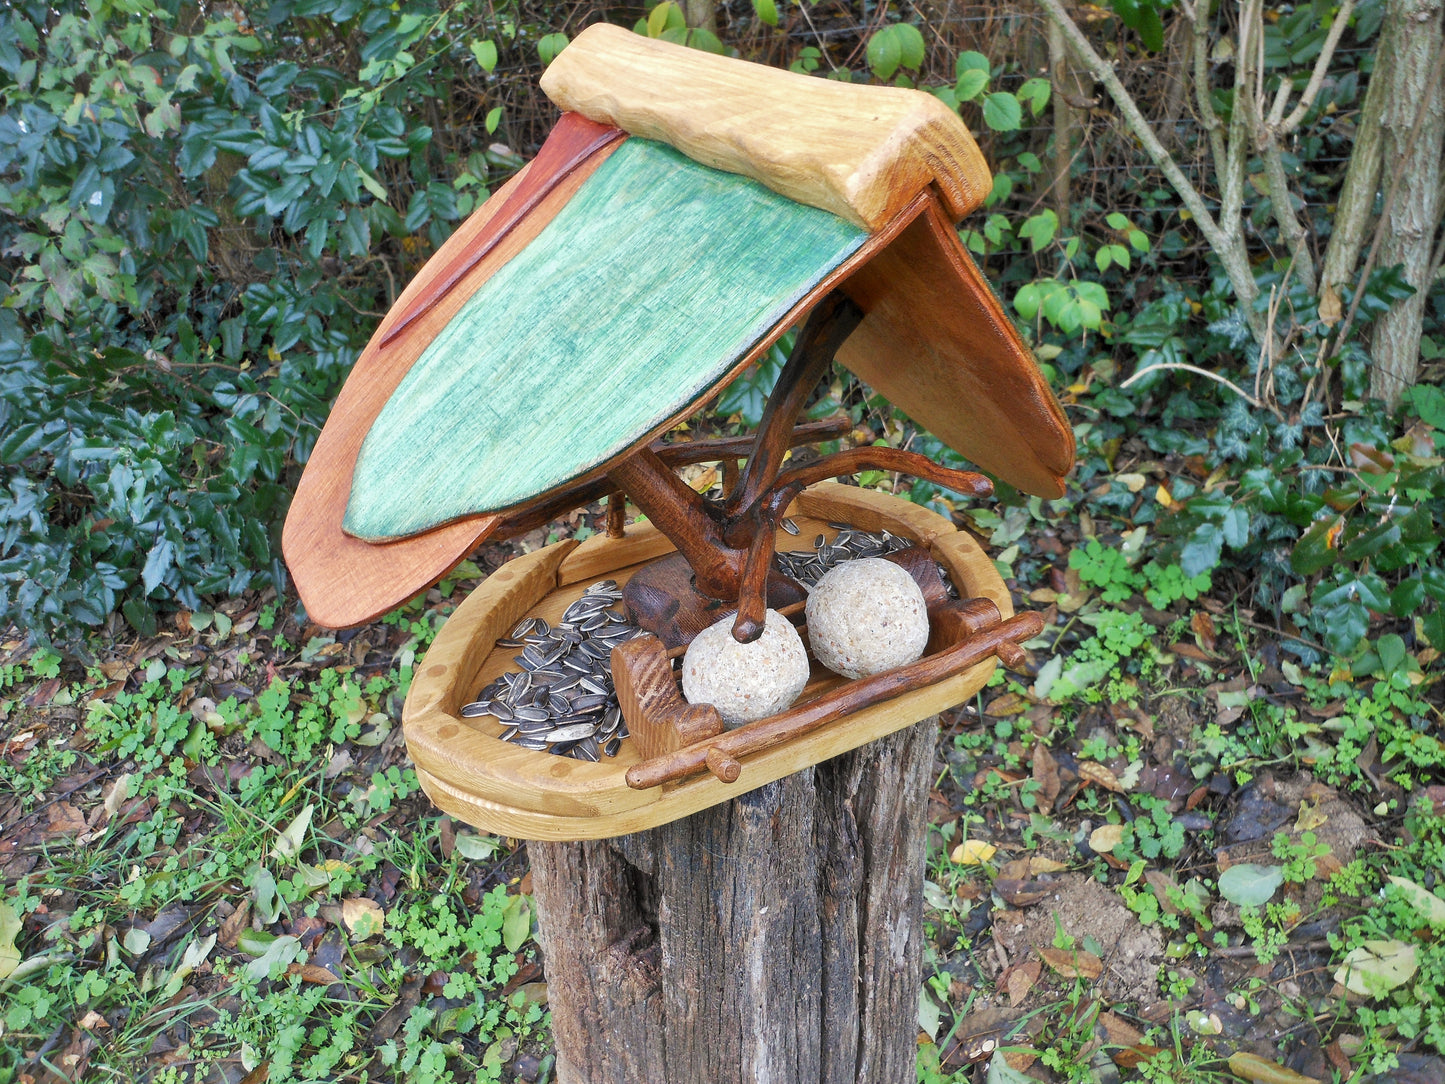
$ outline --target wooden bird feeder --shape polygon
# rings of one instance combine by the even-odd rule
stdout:
[[[1028,492],[1057,497],[1073,461],[1072,431],[1016,331],[960,241],[955,224],[991,190],[988,168],[959,116],[925,93],[808,78],[652,41],[602,24],[583,32],[549,67],[541,86],[564,113],[535,160],[471,216],[407,288],[358,361],[310,458],[285,527],[284,552],[311,618],[338,628],[371,620],[434,583],[482,541],[518,534],[607,496],[610,529],[579,544],[571,539],[516,558],[487,578],[446,623],[418,671],[404,712],[404,731],[424,789],[440,808],[486,830],[534,840],[594,840],[668,823],[888,734],[968,698],[1042,626],[1035,614],[1014,615],[1006,588],[973,537],[907,501],[828,481],[870,468],[914,475],[975,497],[991,493],[990,480],[899,449],[859,448],[799,462],[788,449],[841,433],[835,422],[795,425],[809,396],[835,359],[979,467]],[[683,702],[670,662],[700,629],[735,611],[733,636],[744,643],[761,633],[764,608],[799,610],[805,590],[782,572],[774,552],[835,535],[838,523],[903,537],[914,547],[892,556],[919,580],[929,607],[931,640],[919,661],[851,682],[817,668],[799,702],[780,714],[727,731],[713,708]],[[649,632],[614,649],[611,672],[631,739],[596,763],[505,744],[497,718],[464,718],[460,708],[514,664],[509,632],[528,616],[555,622],[594,580],[619,582],[630,619]],[[754,437],[669,443],[661,439],[793,327],[796,342]],[[672,468],[701,461],[723,464],[725,498],[709,502],[680,480]],[[622,494],[647,515],[624,529]],[[942,565],[961,597],[950,598],[936,570]]]

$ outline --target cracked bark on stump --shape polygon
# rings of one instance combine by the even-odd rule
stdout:
[[[670,825],[612,840],[578,843],[528,843],[557,1052],[559,1084],[804,1084],[902,1084],[915,1078],[916,1018],[922,956],[922,891],[927,808],[937,722],[932,719]]]

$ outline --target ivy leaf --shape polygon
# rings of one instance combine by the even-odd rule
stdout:
[[[1220,893],[1225,899],[1240,906],[1258,907],[1266,904],[1283,882],[1284,872],[1282,867],[1252,863],[1241,863],[1232,866],[1219,876],[1218,885]]]
[[[175,564],[176,546],[170,539],[162,538],[157,540],[148,553],[142,572],[142,583],[144,592],[147,596],[160,585]]]
[[[778,12],[774,0],[754,0],[754,9],[760,21],[771,27],[777,27],[779,20]]]
[[[1445,609],[1438,609],[1423,617],[1422,622],[1424,634],[1430,645],[1438,650],[1445,650]]]
[[[1350,656],[1367,634],[1369,626],[1368,608],[1357,597],[1333,606],[1317,606],[1313,618],[1324,627],[1323,637],[1325,645],[1333,652],[1342,656]]]
[[[1241,549],[1249,542],[1249,514],[1245,508],[1236,506],[1229,509],[1224,515],[1223,524],[1224,542],[1233,549]]]
[[[1193,577],[1213,570],[1218,565],[1224,536],[1223,530],[1217,523],[1205,522],[1196,527],[1181,551],[1180,565],[1187,577]]]

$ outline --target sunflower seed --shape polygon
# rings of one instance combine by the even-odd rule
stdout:
[[[557,727],[546,735],[546,740],[550,743],[569,741],[578,741],[584,738],[592,737],[597,731],[596,723],[577,723]]]
[[[783,517],[780,522],[780,525],[784,531],[790,535],[797,536],[801,532],[795,521],[787,517]]]
[[[607,740],[604,750],[606,756],[611,757],[615,757],[620,749],[622,741],[622,736],[615,736]]]
[[[475,718],[492,714],[490,700],[479,700],[462,705],[459,715],[464,718]]]

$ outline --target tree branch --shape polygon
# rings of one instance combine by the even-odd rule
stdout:
[[[1355,6],[1355,0],[1344,0],[1334,19],[1311,76],[1295,109],[1282,123],[1273,124],[1277,137],[1289,134],[1301,123],[1317,97],[1333,56]]]

